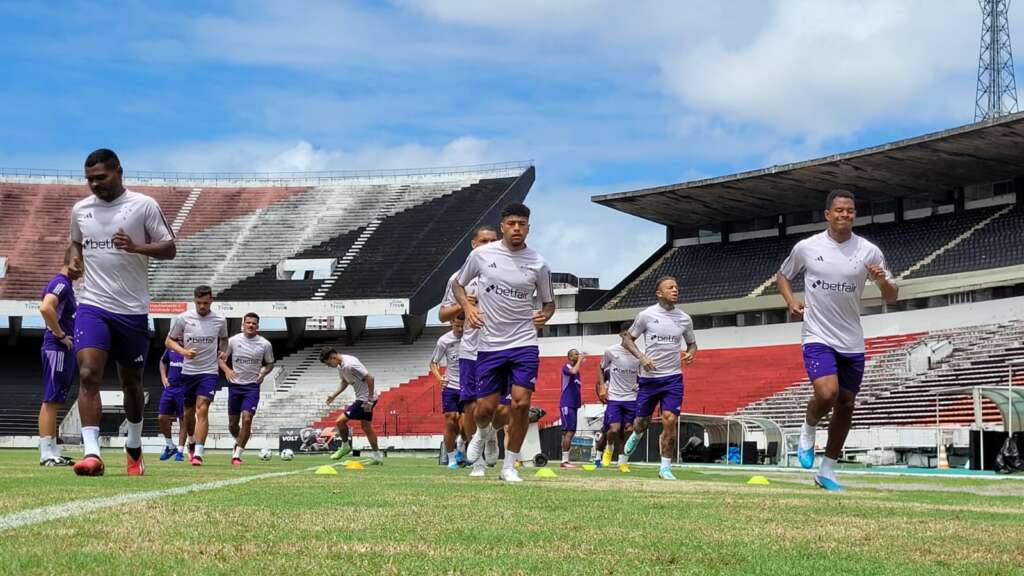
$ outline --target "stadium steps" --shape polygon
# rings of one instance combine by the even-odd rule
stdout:
[[[901,273],[896,279],[901,280],[908,277],[920,269],[925,267],[948,251],[965,241],[978,231],[980,230],[996,219],[1010,212],[1015,207],[1011,205],[1003,208],[976,224],[941,247],[937,250],[912,265]]]
[[[660,258],[650,265],[646,272],[637,276],[631,283],[626,286],[604,306],[604,309],[614,309],[618,308],[619,302],[628,294],[630,294],[656,270],[660,269],[664,265],[665,261],[674,255],[676,248],[668,251]]]

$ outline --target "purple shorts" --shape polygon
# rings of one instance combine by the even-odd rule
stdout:
[[[463,404],[475,401],[477,397],[476,360],[465,359],[459,358],[459,365],[460,395],[460,400]]]
[[[69,390],[77,370],[77,365],[75,354],[61,345],[60,349],[41,349],[41,356],[43,367],[43,402],[50,403],[65,404]]]
[[[858,393],[862,382],[865,365],[865,355],[861,353],[850,354],[838,352],[825,344],[815,343],[807,343],[802,348],[805,367],[811,382],[825,376],[836,375],[838,380],[839,387],[854,394]]]
[[[627,426],[631,426],[636,416],[636,401],[619,401],[609,400],[606,406],[605,413],[605,427],[614,424],[619,424],[623,429]]]
[[[539,365],[539,348],[535,346],[525,346],[504,350],[478,353],[476,370],[478,398],[496,394],[501,398],[510,397],[512,386],[519,386],[530,390],[534,390],[537,378]]]
[[[364,421],[373,421],[372,407],[369,411],[365,410],[361,401],[357,401],[347,407],[344,412],[349,420]]]
[[[94,306],[83,304],[77,308],[75,320],[75,341],[76,351],[88,348],[94,348],[107,351],[116,362],[123,367],[140,369],[144,367],[149,348],[148,314],[127,315],[110,312]]]
[[[652,417],[655,406],[659,404],[663,412],[671,412],[677,415],[681,412],[684,386],[682,373],[666,376],[653,378],[649,377],[642,377],[638,378],[639,389],[636,402],[636,416],[643,418]]]
[[[463,403],[461,400],[461,390],[450,388],[446,386],[442,388],[442,409],[444,413],[462,412]]]
[[[578,407],[562,406],[560,411],[561,413],[561,427],[563,432],[576,432],[577,428],[577,419]]]
[[[162,416],[172,416],[179,419],[184,418],[185,398],[185,391],[177,384],[172,384],[170,387],[163,388],[159,402],[159,407],[158,414]]]
[[[195,406],[198,395],[204,397],[212,401],[218,388],[218,374],[206,374],[188,375],[182,374],[180,377],[179,385],[183,392],[185,401],[185,407]]]
[[[243,412],[248,412],[254,416],[258,406],[260,397],[260,387],[257,383],[240,385],[233,384],[228,387],[228,415],[231,416],[239,415]]]

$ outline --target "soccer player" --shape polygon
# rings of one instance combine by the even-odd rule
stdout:
[[[529,408],[538,373],[539,359],[537,333],[554,314],[555,308],[549,267],[542,257],[525,244],[529,229],[530,209],[523,204],[513,203],[504,207],[501,214],[502,239],[472,251],[462,268],[453,287],[454,296],[463,310],[468,325],[480,329],[476,370],[477,384],[477,400],[475,411],[477,429],[467,449],[467,459],[474,462],[480,458],[486,441],[497,439],[494,418],[501,397],[509,397],[511,402],[509,431],[504,462],[498,478],[510,482],[522,482],[515,465],[529,424]],[[466,289],[475,278],[477,282],[477,304],[469,299]],[[534,309],[532,296],[537,293],[543,306],[539,310]]]
[[[460,433],[460,419],[462,403],[460,399],[459,364],[459,345],[463,333],[462,322],[456,318],[451,324],[452,329],[439,338],[435,346],[429,365],[430,372],[442,386],[442,409],[445,417],[444,440],[449,469],[454,470],[458,469],[459,462],[457,440]],[[445,375],[441,374],[441,366],[445,367]]]
[[[181,373],[184,359],[182,355],[168,348],[161,357],[159,365],[160,376],[163,387],[159,403],[158,416],[161,432],[165,440],[165,448],[160,457],[161,462],[173,457],[177,461],[183,461],[187,429],[185,417],[185,394],[180,385]],[[172,424],[175,419],[179,422],[179,441],[177,447],[172,441]]]
[[[561,426],[563,432],[561,445],[562,453],[561,468],[575,468],[576,466],[570,462],[570,452],[572,439],[575,435],[577,426],[577,413],[582,404],[581,393],[580,371],[585,360],[585,356],[581,354],[575,349],[571,349],[567,354],[568,362],[562,367],[560,404]]]
[[[607,397],[607,403],[605,413],[605,423],[608,427],[607,438],[608,464],[612,454],[617,453],[619,457],[618,464],[619,471],[627,474],[630,470],[628,464],[628,455],[622,450],[626,436],[632,434],[636,411],[638,389],[639,363],[638,359],[619,343],[605,350],[598,373],[599,389],[603,389]],[[624,323],[621,327],[620,336],[625,337],[630,327],[630,323]]]
[[[211,310],[212,300],[212,287],[201,284],[194,289],[194,309],[186,311],[175,318],[165,342],[166,347],[184,356],[181,377],[181,387],[184,393],[186,407],[194,407],[195,419],[195,450],[190,456],[190,463],[194,466],[202,466],[204,461],[205,442],[209,428],[209,407],[215,396],[218,387],[219,369],[219,353],[226,349],[228,336],[225,318]]]
[[[83,260],[85,269],[83,289],[75,321],[75,345],[80,379],[78,400],[85,456],[73,466],[76,475],[101,476],[105,469],[99,446],[99,425],[102,409],[99,391],[109,356],[116,361],[123,391],[127,430],[125,445],[128,475],[141,477],[145,470],[141,448],[142,421],[144,402],[142,375],[149,347],[149,313],[148,267],[150,258],[173,259],[176,253],[173,233],[156,201],[145,195],[126,190],[123,184],[123,171],[117,155],[109,149],[98,149],[85,159],[85,177],[93,195],[76,203],[71,212],[70,237],[73,255]]]
[[[882,252],[875,245],[853,233],[856,211],[854,194],[845,190],[833,190],[827,197],[825,217],[829,227],[824,231],[798,242],[782,265],[778,275],[779,288],[792,316],[803,318],[802,347],[805,366],[814,389],[798,443],[798,459],[804,468],[813,468],[815,429],[818,422],[832,411],[825,453],[814,482],[829,492],[843,490],[836,478],[835,467],[851,425],[855,399],[863,376],[865,357],[864,337],[860,319],[860,301],[867,278],[876,283],[885,302],[895,302],[898,297],[898,288],[886,266]],[[804,271],[804,304],[795,298],[790,281]]]
[[[637,381],[636,414],[634,429],[623,448],[627,458],[636,448],[648,427],[656,405],[660,404],[663,429],[660,438],[661,463],[658,477],[667,480],[676,480],[670,468],[677,423],[682,404],[684,386],[681,365],[694,362],[697,349],[692,320],[687,314],[677,307],[679,291],[677,281],[670,275],[659,279],[656,285],[657,303],[640,312],[631,326],[622,336],[622,347],[638,360],[642,370]],[[642,354],[637,347],[636,340],[645,335],[646,349]],[[680,353],[684,342],[687,348]]]
[[[463,404],[463,433],[466,438],[472,438],[476,431],[475,410],[477,395],[476,365],[479,330],[463,322],[463,335],[460,340],[459,357],[460,399]],[[449,279],[439,312],[439,317],[442,322],[448,322],[461,316],[464,321],[464,314],[454,295],[454,287],[459,273],[457,270]],[[485,456],[483,460],[473,462],[472,476],[483,476],[486,468],[486,461],[491,459],[496,462],[498,449],[496,438],[485,443]],[[471,246],[473,250],[497,240],[497,233],[492,227],[485,225],[477,228],[471,241]],[[469,300],[476,303],[476,292],[477,282],[474,278],[465,289]],[[499,412],[496,416],[500,423],[503,410],[499,408]]]
[[[222,355],[219,362],[229,384],[228,399],[229,430],[235,439],[231,463],[235,466],[242,465],[242,455],[251,434],[252,421],[258,406],[260,395],[260,387],[266,377],[273,369],[275,360],[271,343],[259,334],[260,317],[255,312],[249,312],[243,317],[242,332],[231,337],[228,341],[226,350]]]
[[[43,396],[38,417],[40,465],[49,467],[56,466],[68,466],[74,464],[72,460],[63,456],[56,442],[57,434],[57,411],[66,401],[68,392],[77,370],[77,365],[74,354],[73,328],[77,303],[72,283],[83,275],[82,260],[69,249],[65,251],[62,269],[44,288],[39,310],[45,324],[41,354],[44,375],[43,382]]]
[[[335,435],[344,443],[330,458],[339,459],[351,452],[352,448],[349,436],[348,421],[359,421],[372,449],[373,465],[383,465],[383,458],[379,450],[376,434],[372,427],[373,410],[376,400],[374,392],[375,380],[364,365],[354,356],[341,354],[332,348],[326,348],[321,351],[320,360],[324,364],[338,370],[340,382],[339,389],[327,397],[326,403],[330,405],[347,387],[352,386],[355,393],[355,400],[337,417]]]

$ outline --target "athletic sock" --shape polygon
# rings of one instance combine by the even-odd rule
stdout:
[[[172,437],[166,437],[165,435],[164,440],[165,438],[165,443],[167,448],[175,449],[176,447],[174,441],[170,438]]]
[[[99,437],[99,426],[83,426],[81,430],[83,438],[84,452],[86,455],[90,455],[100,456]]]
[[[185,445],[182,445],[177,447],[177,451],[183,454],[186,452],[186,448]]]
[[[379,450],[373,450],[372,455],[372,459],[376,461],[379,461],[383,459],[383,458]]]
[[[454,451],[449,451],[451,452],[447,452],[448,463],[449,465],[456,462],[456,452]]]
[[[188,435],[187,438],[187,443],[190,444],[195,444],[196,442],[194,435]]]
[[[661,460],[661,465],[660,463],[661,468],[670,468],[671,466],[671,458],[666,457],[662,457]]]
[[[139,422],[127,422],[127,437],[125,443],[125,448],[141,448],[141,438],[143,426],[141,418]]]
[[[799,442],[799,449],[804,450],[813,449],[815,442],[815,433],[816,427],[804,422],[801,428],[801,432]]]
[[[51,446],[51,442],[53,438],[49,436],[41,436],[38,444],[40,456],[40,461],[44,461],[49,459],[53,457]]]
[[[568,463],[570,459],[570,455],[569,457],[570,452],[566,451],[562,451],[562,462],[564,463]]]
[[[204,456],[204,444],[198,442],[195,446],[195,451],[194,453],[196,457],[203,458]]]
[[[461,438],[463,437],[459,436],[456,441],[456,451],[464,452],[465,450],[465,441]]]
[[[624,454],[620,454],[618,458],[618,464],[620,465],[627,464],[628,462],[628,457]]]
[[[513,469],[514,471],[516,461],[518,460],[518,453],[506,450],[504,459],[503,464],[503,469]]]
[[[240,459],[242,457],[243,451],[244,449],[236,444],[233,450],[232,457],[232,458],[236,458]]]
[[[49,444],[50,453],[51,457],[57,458],[61,458],[62,456],[61,450],[57,442],[57,437],[51,437]]]
[[[819,469],[819,475],[832,480],[836,480],[835,469],[836,460],[828,457],[823,457]]]

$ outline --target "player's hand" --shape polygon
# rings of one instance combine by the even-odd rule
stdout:
[[[195,358],[196,354],[196,352],[194,348],[186,348],[182,354],[185,358],[190,360]]]
[[[166,378],[162,378],[162,384],[164,388],[168,388],[170,387],[170,383],[169,382]]]
[[[235,382],[236,374],[234,370],[228,367],[225,371],[225,377],[228,381],[229,382],[233,383]]]
[[[544,311],[536,310],[533,315],[532,320],[534,328],[538,330],[542,329],[545,325],[549,318],[542,312]]]
[[[332,404],[335,398],[335,396],[328,396],[326,399],[325,403],[328,405]]]
[[[362,406],[363,410],[367,412],[372,411],[372,410],[374,406],[375,402],[371,401],[363,401]]]
[[[644,370],[649,372],[654,369],[654,363],[652,359],[644,355],[640,363]]]
[[[867,270],[868,276],[872,281],[877,283],[886,280],[886,273],[884,269],[880,265],[876,265],[866,264],[865,266]]]
[[[68,350],[72,350],[74,345],[74,340],[70,335],[66,334],[60,341]]]
[[[120,227],[112,237],[112,240],[115,248],[131,253],[136,251],[136,246],[129,235]]]
[[[477,298],[475,294],[467,294],[466,297],[468,302],[473,305],[475,306],[477,303]]]
[[[695,353],[690,352],[685,350],[681,355],[681,360],[684,365],[689,365],[693,363],[695,359]]]
[[[225,351],[221,351],[218,356],[221,361],[227,361],[228,357]]]
[[[795,302],[788,306],[789,313],[791,318],[799,320],[803,319],[805,308],[804,304],[799,302]]]
[[[262,384],[264,380],[266,375],[264,374],[259,374],[257,378],[256,383],[258,386]]]
[[[603,404],[607,404],[608,400],[608,396],[606,391],[604,392],[599,392],[598,397],[599,401]]]
[[[483,313],[471,302],[467,301],[468,306],[464,310],[466,321],[472,328],[481,328],[483,325]]]

